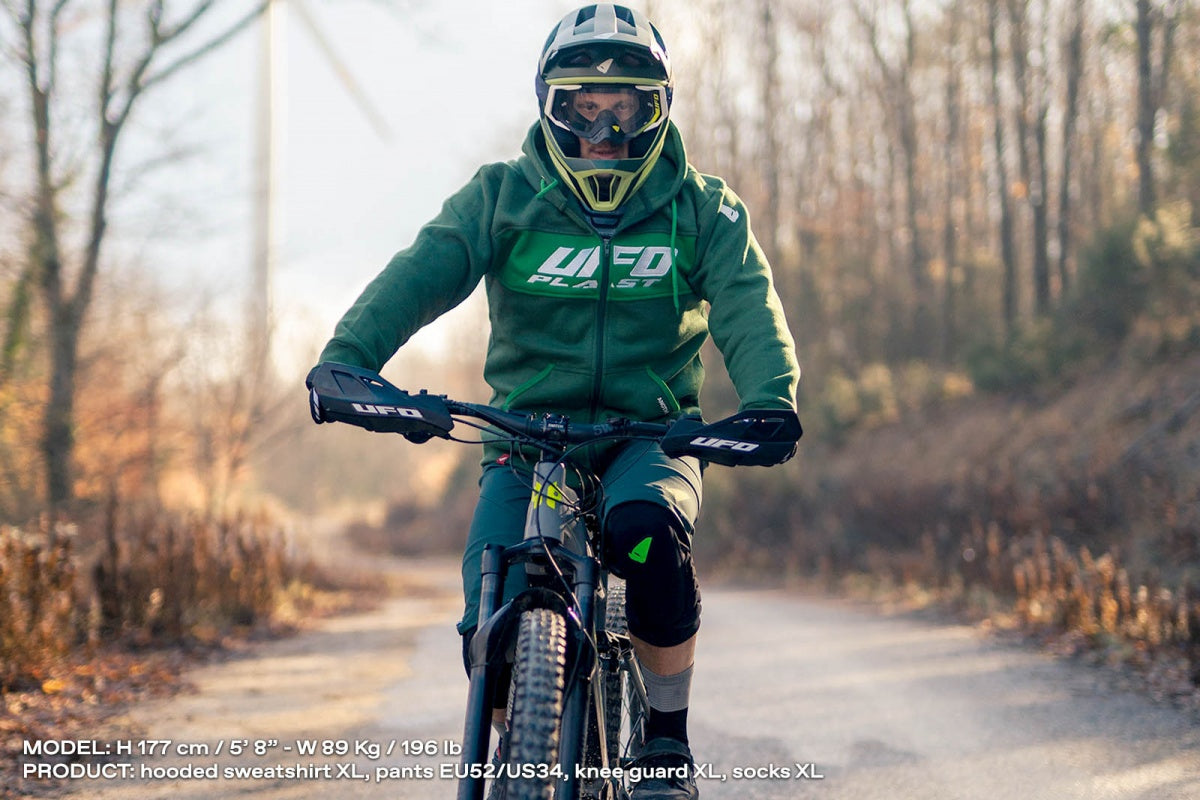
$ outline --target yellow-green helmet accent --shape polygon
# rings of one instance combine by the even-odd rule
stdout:
[[[551,159],[562,180],[586,207],[599,212],[615,212],[646,180],[664,145],[673,91],[673,80],[669,57],[660,34],[643,14],[624,6],[602,3],[589,5],[565,16],[553,29],[542,50],[536,80],[540,123]],[[627,158],[595,159],[580,157],[580,139],[596,144],[630,145]]]

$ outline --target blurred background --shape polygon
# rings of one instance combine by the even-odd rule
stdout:
[[[839,5],[800,0],[657,0],[640,4],[664,34],[676,68],[675,118],[697,169],[722,175],[747,203],[790,319],[804,369],[800,403],[807,434],[794,462],[775,470],[711,470],[699,554],[706,572],[820,579],[833,588],[856,576],[941,594],[968,608],[1011,608],[1029,622],[1157,641],[1191,641],[1200,550],[1200,237],[1200,7],[1195,0],[853,0]],[[56,574],[46,596],[85,591],[100,597],[39,624],[51,602],[7,603],[11,641],[39,627],[75,630],[74,639],[152,630],[190,637],[218,602],[163,596],[173,564],[211,562],[227,573],[250,569],[231,532],[252,518],[282,559],[329,526],[349,526],[356,546],[398,554],[458,551],[473,504],[478,452],[308,422],[302,378],[357,293],[483,162],[513,158],[536,114],[532,75],[545,34],[576,3],[551,1],[284,0],[208,2],[0,0],[0,511],[12,598]],[[412,341],[383,372],[399,385],[485,401],[486,311],[478,294]],[[232,619],[269,613],[275,593],[303,574],[282,565],[262,577],[262,595],[235,601]],[[737,406],[715,351],[709,353],[708,417]],[[9,686],[43,673],[10,661]],[[70,649],[47,632],[45,648]]]

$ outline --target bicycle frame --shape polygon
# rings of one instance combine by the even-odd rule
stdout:
[[[600,767],[610,768],[614,755],[608,752],[604,718],[604,682],[596,679],[601,653],[608,656],[614,645],[604,627],[604,607],[596,601],[605,598],[605,571],[588,546],[589,528],[575,512],[577,496],[566,483],[563,463],[544,460],[537,463],[533,475],[534,484],[523,542],[511,547],[489,546],[484,551],[481,567],[482,581],[478,623],[468,654],[470,673],[462,756],[465,777],[460,779],[458,800],[482,800],[485,782],[482,771],[470,768],[487,762],[490,746],[492,703],[500,672],[515,639],[515,629],[521,613],[532,608],[552,609],[566,620],[568,647],[558,761],[560,772],[555,797],[575,799],[581,790],[575,767],[581,763],[590,698],[596,710]],[[524,565],[532,586],[502,605],[504,581],[512,569]],[[638,696],[646,696],[635,661],[628,657],[617,667],[628,670]],[[569,593],[550,588],[562,580],[571,587]]]

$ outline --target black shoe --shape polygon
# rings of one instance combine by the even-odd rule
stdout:
[[[695,779],[695,763],[689,748],[677,740],[660,736],[647,742],[631,766],[640,769],[646,776],[637,782],[631,794],[631,800],[697,800],[699,794]]]

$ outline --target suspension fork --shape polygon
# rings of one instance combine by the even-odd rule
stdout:
[[[470,672],[463,744],[462,763],[467,768],[487,763],[491,729],[492,703],[497,681],[496,655],[489,646],[491,638],[485,633],[485,624],[497,613],[503,592],[504,562],[504,548],[490,545],[483,552],[481,570],[481,597],[475,635],[469,648]],[[485,783],[480,771],[469,769],[467,777],[459,781],[457,800],[482,800]]]
[[[567,682],[561,725],[559,760],[563,777],[559,782],[559,797],[574,797],[579,789],[574,767],[580,762],[592,677],[597,663],[594,643],[596,634],[595,613],[599,565],[593,557],[576,553],[565,546],[552,541],[527,540],[513,547],[487,546],[482,557],[480,609],[476,631],[469,648],[469,683],[462,758],[465,767],[487,763],[489,756],[492,704],[504,651],[511,642],[521,611],[534,607],[550,608],[565,616],[573,647],[568,656]],[[542,556],[547,547],[568,577],[577,606],[571,606],[561,594],[544,588],[530,588],[501,608],[505,572],[516,565]],[[457,800],[482,800],[485,780],[470,769],[459,784]]]
[[[599,574],[598,562],[590,557],[577,555],[568,551],[567,559],[574,568],[573,592],[578,603],[579,631],[575,638],[576,655],[573,668],[568,675],[569,680],[562,717],[559,756],[561,771],[556,798],[577,798],[579,781],[576,775],[576,765],[581,764],[589,701],[592,696],[591,690],[597,662],[596,645],[595,604]]]

